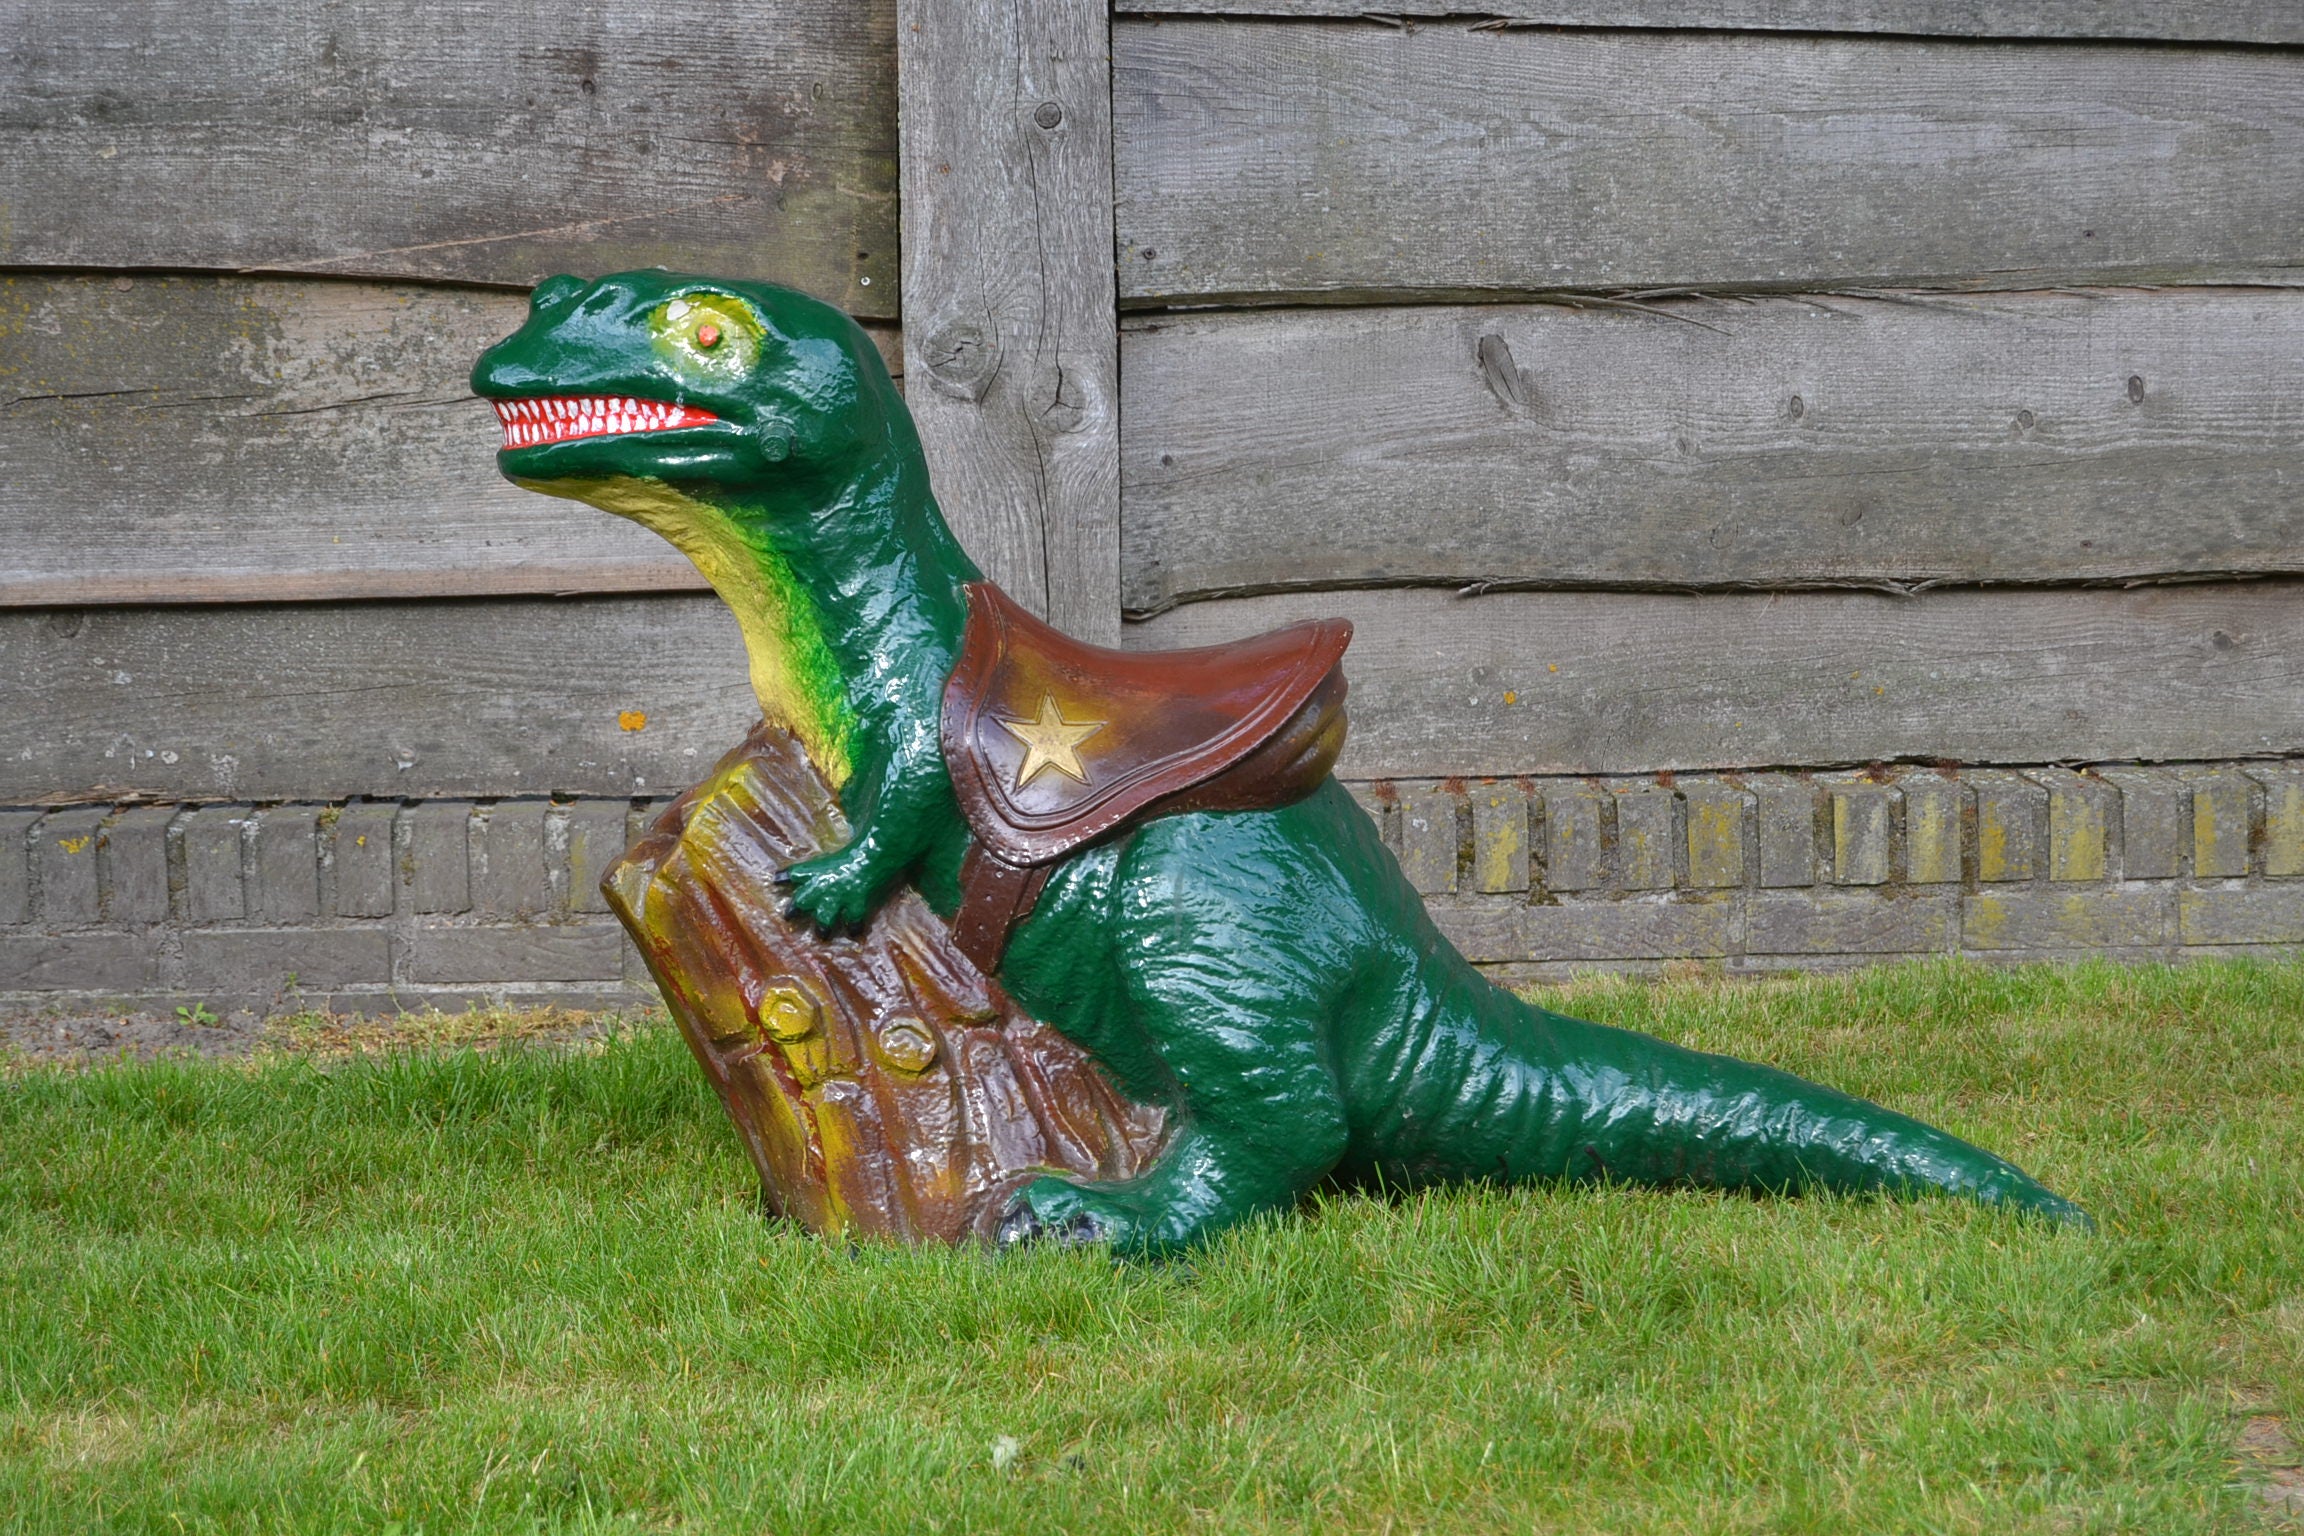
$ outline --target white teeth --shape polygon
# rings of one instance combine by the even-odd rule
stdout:
[[[599,435],[654,431],[702,424],[718,420],[712,413],[687,406],[623,396],[583,395],[526,398],[490,401],[504,429],[506,448],[516,448]]]

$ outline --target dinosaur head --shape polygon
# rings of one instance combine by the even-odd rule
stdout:
[[[882,546],[906,533],[905,520],[940,531],[910,419],[870,338],[845,314],[803,294],[768,283],[721,281],[647,269],[597,278],[554,277],[535,289],[524,326],[483,353],[472,374],[473,389],[495,407],[506,436],[497,460],[504,475],[528,489],[588,502],[652,528],[688,557],[733,612],[746,641],[752,685],[766,717],[791,726],[835,785],[846,779],[854,718],[843,678],[855,666],[836,650],[845,625],[824,606]]]
[[[901,409],[875,346],[849,316],[803,294],[771,284],[714,280],[646,269],[586,282],[568,275],[552,278],[533,291],[529,318],[517,333],[485,351],[472,374],[473,389],[495,407],[506,434],[498,465],[509,478],[539,490],[594,500],[590,487],[635,479],[741,500],[751,506],[806,500],[884,452]]]

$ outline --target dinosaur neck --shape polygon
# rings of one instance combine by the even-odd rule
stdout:
[[[929,491],[924,462],[910,445],[895,445],[840,483],[780,486],[772,491],[690,490],[639,478],[540,485],[638,521],[666,538],[695,564],[736,618],[747,649],[751,684],[765,719],[791,729],[835,789],[847,783],[860,753],[886,750],[885,737],[906,717],[934,724],[941,688],[957,657],[966,611],[962,585],[980,576],[950,533]]]

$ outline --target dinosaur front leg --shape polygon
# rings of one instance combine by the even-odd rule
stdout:
[[[826,933],[859,928],[924,854],[939,830],[955,824],[950,783],[934,736],[932,716],[926,731],[915,728],[898,739],[884,756],[862,758],[840,797],[852,828],[850,839],[838,849],[791,865],[778,879],[788,889],[788,912],[808,919]]]
[[[794,864],[780,874],[778,882],[788,888],[786,916],[804,918],[826,933],[842,933],[862,926],[901,877],[914,853],[881,828],[866,828],[835,851]]]

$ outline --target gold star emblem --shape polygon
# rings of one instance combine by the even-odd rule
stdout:
[[[1090,782],[1075,747],[1104,727],[1106,721],[1070,722],[1064,720],[1053,697],[1043,694],[1037,719],[1028,721],[996,716],[1000,724],[1028,748],[1017,774],[1015,789],[1022,790],[1040,773],[1051,767],[1084,785]]]

